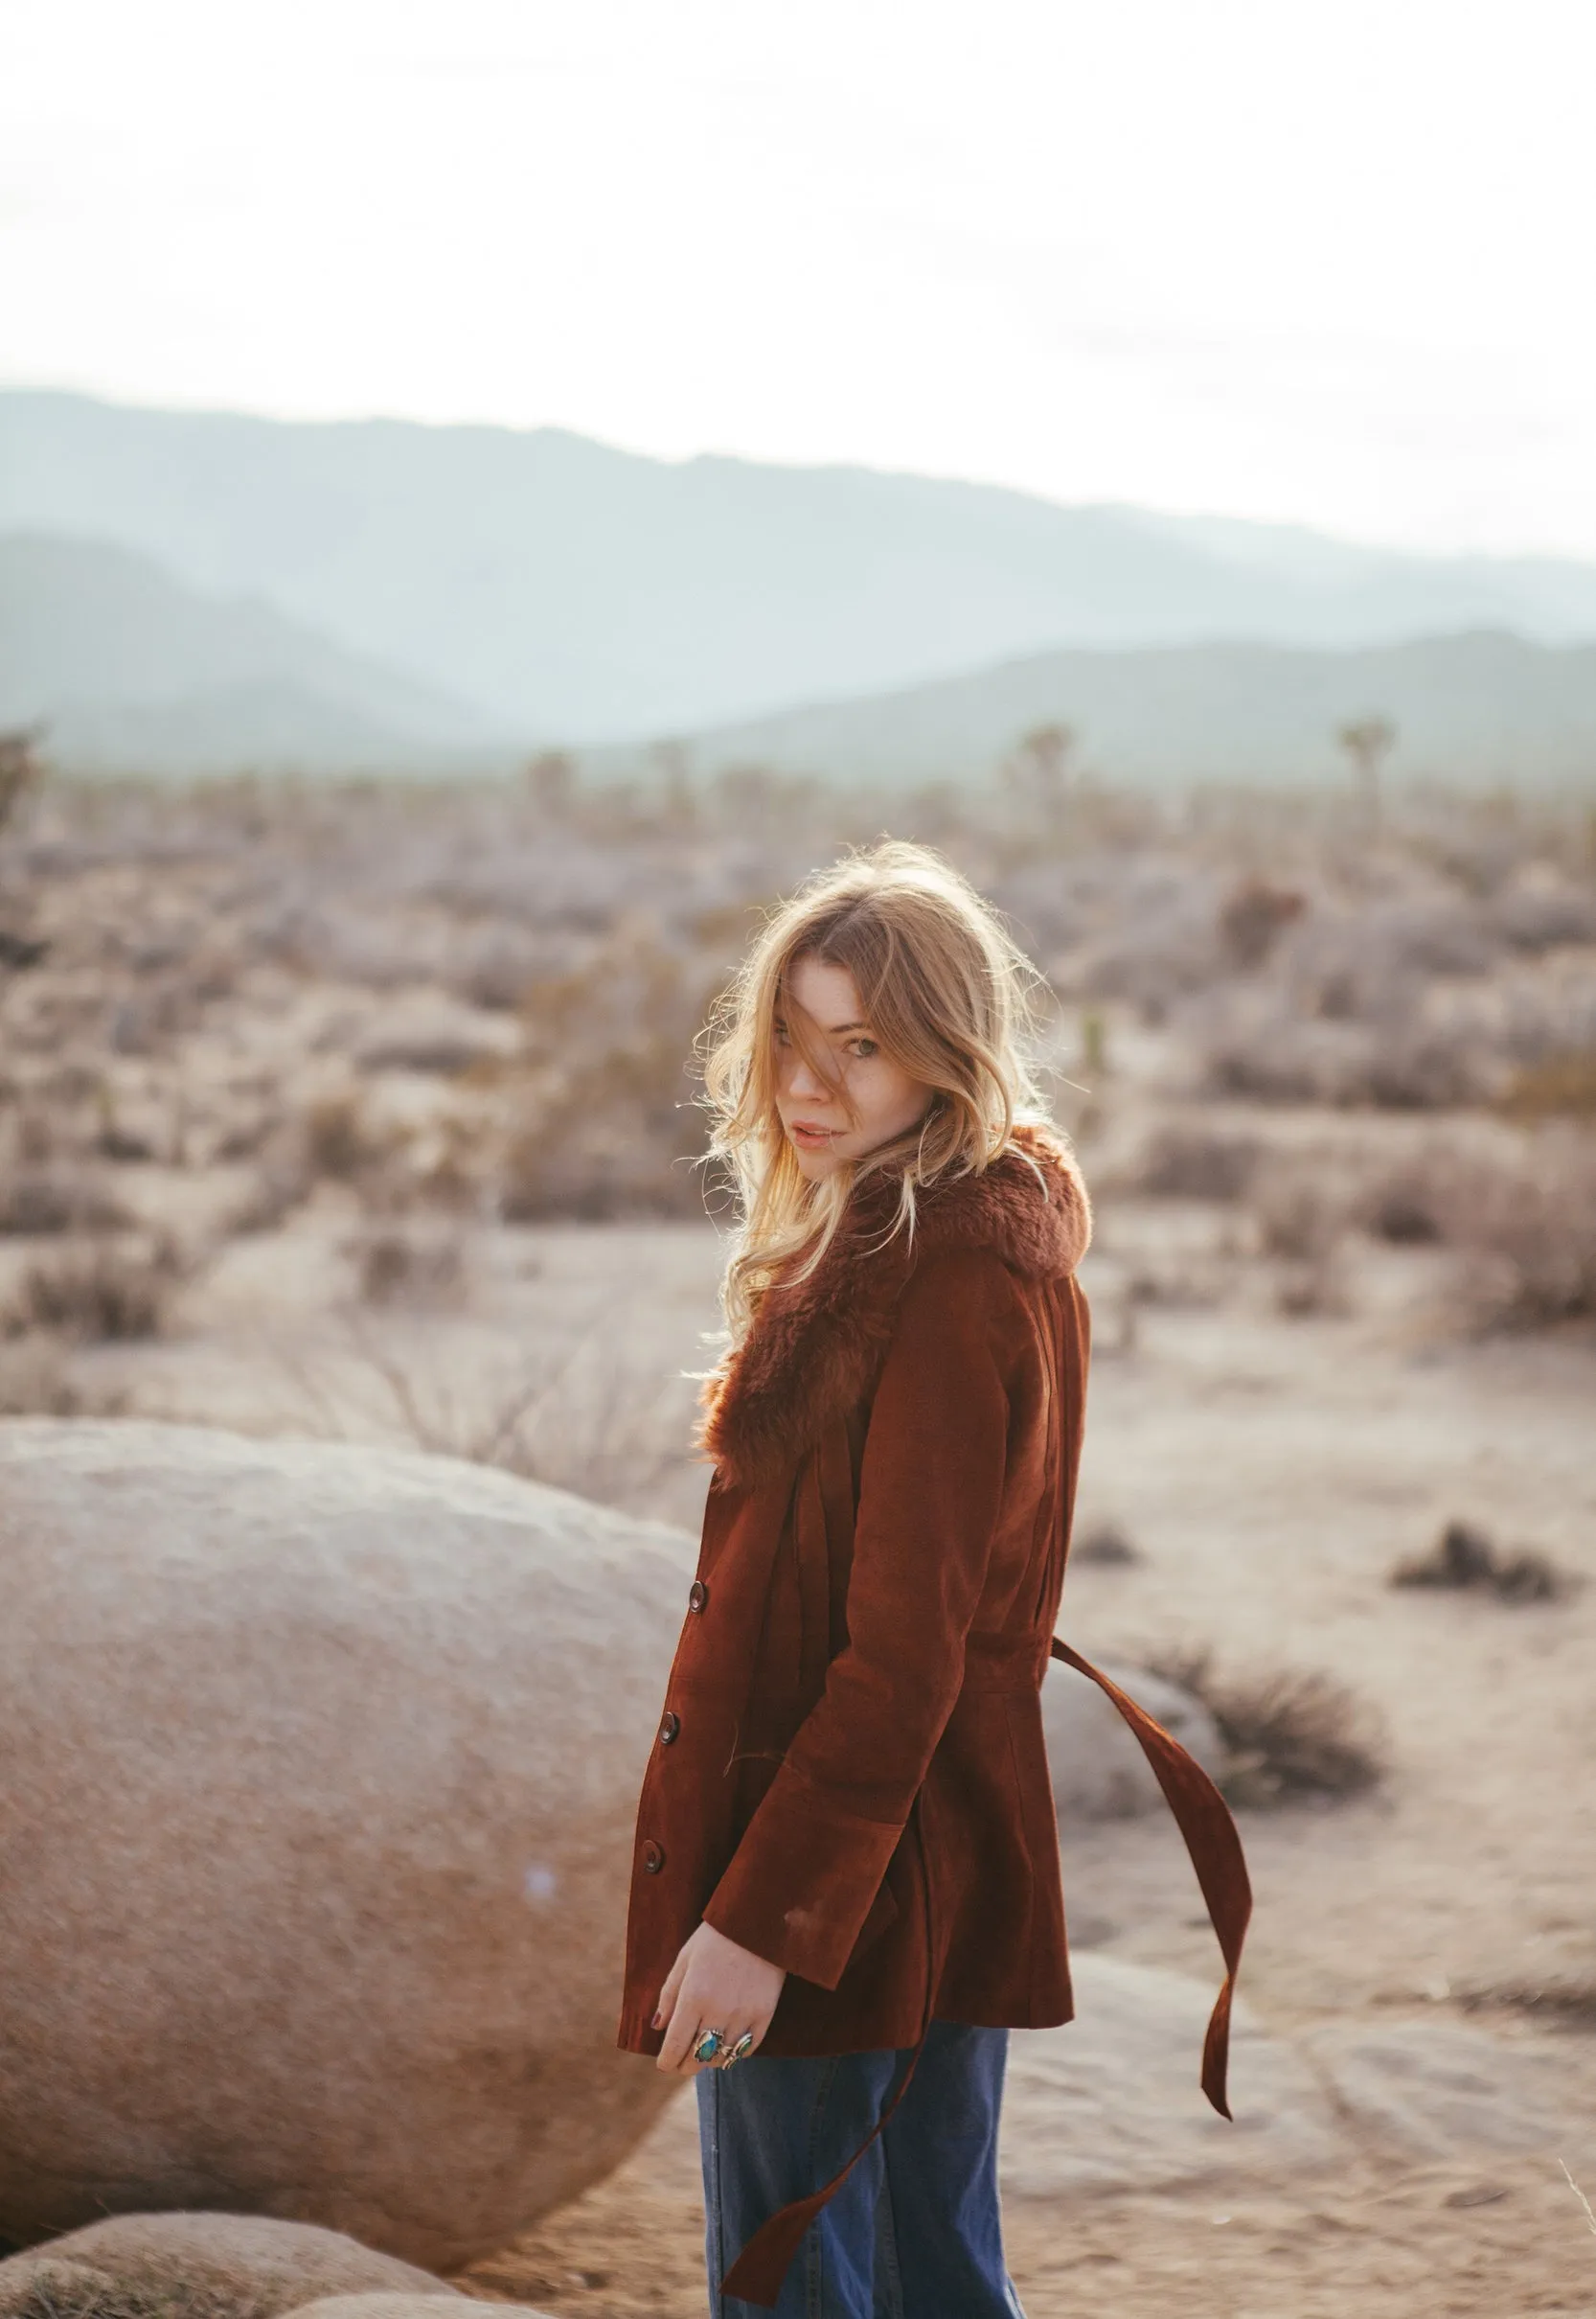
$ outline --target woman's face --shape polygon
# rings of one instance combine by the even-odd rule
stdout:
[[[884,1056],[874,1037],[849,970],[804,954],[793,963],[786,979],[792,1002],[810,1018],[805,1027],[811,1044],[832,1057],[829,1078],[810,1067],[791,1039],[781,1000],[775,1014],[777,1109],[805,1178],[816,1182],[920,1122],[934,1091]],[[840,1098],[845,1087],[856,1118],[851,1121]]]

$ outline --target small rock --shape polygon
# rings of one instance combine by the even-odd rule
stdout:
[[[184,2319],[272,2319],[313,2300],[365,2289],[361,2299],[404,2303],[404,2319],[428,2319],[437,2298],[466,2299],[431,2274],[315,2225],[259,2216],[178,2211],[116,2216],[53,2239],[45,2250],[0,2261],[0,2319],[144,2319],[164,2308],[180,2309]]]

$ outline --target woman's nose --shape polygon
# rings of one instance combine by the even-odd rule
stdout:
[[[822,1077],[799,1053],[788,1053],[786,1089],[789,1095],[803,1099],[829,1100],[832,1091]]]

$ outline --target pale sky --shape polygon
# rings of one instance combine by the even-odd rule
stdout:
[[[123,400],[301,416],[373,415],[559,425],[668,457],[713,449],[789,462],[849,461],[1011,483],[1052,495],[1296,520],[1388,543],[1596,552],[1596,4],[1585,0],[0,0],[0,382],[76,387]]]

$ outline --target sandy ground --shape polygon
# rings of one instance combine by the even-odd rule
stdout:
[[[1223,1214],[1136,1203],[1111,1211],[1088,1268],[1099,1325],[1083,1483],[1083,1520],[1114,1519],[1139,1546],[1138,1563],[1071,1573],[1062,1629],[1089,1654],[1207,1642],[1224,1668],[1284,1664],[1333,1670],[1379,1711],[1389,1734],[1390,1776],[1366,1801],[1243,1815],[1258,1899],[1243,1989],[1265,2022],[1287,2032],[1331,2020],[1454,2016],[1511,2039],[1554,2040],[1582,2090],[1539,2155],[1405,2168],[1361,2160],[1340,2177],[1016,2205],[1009,2217],[1012,2266],[1030,2319],[1095,2309],[1131,2319],[1412,2319],[1596,2310],[1596,2238],[1558,2161],[1596,2196],[1596,2004],[1580,2027],[1554,2028],[1529,2000],[1550,1984],[1596,1987],[1596,1588],[1546,1606],[1390,1589],[1391,1565],[1429,1545],[1442,1520],[1462,1516],[1596,1581],[1596,1355],[1581,1341],[1463,1342],[1429,1317],[1421,1259],[1366,1251],[1349,1313],[1287,1320],[1227,1256]],[[695,1527],[703,1476],[676,1461],[644,1474],[637,1440],[604,1439],[592,1381],[665,1375],[649,1424],[680,1428],[694,1389],[674,1371],[703,1365],[718,1249],[705,1228],[667,1226],[500,1232],[473,1255],[466,1305],[385,1314],[379,1343],[433,1412],[461,1408],[575,1326],[597,1365],[557,1435],[573,1483],[586,1459],[611,1455],[618,1496]],[[278,1237],[235,1242],[190,1299],[171,1343],[91,1355],[99,1385],[132,1382],[140,1411],[249,1427],[406,1436],[393,1390],[327,1315],[347,1285],[346,1222],[322,1207]],[[655,2147],[473,2276],[472,2285],[574,2315],[687,2314],[704,2308],[698,2210],[678,2121],[673,2158]],[[1115,1954],[1215,1978],[1213,1941],[1173,1825],[1162,1818],[1072,1832],[1065,1846],[1066,1894],[1079,1938]],[[1152,1263],[1164,1288],[1129,1306],[1126,1282]]]
[[[1029,2207],[1009,2215],[1006,2233],[1010,2269],[1029,2319],[1090,2312],[1111,2319],[1516,2319],[1532,2312],[1588,2313],[1596,2308],[1596,2239],[1556,2163],[1515,2159],[1481,2169],[1429,2167],[1390,2178],[1372,2167],[1287,2194],[1264,2187],[1244,2194],[1102,2197],[1046,2213]],[[478,2291],[524,2299],[569,2319],[696,2319],[706,2310],[699,2211],[691,2197],[659,2193],[626,2170],[465,2282]]]

